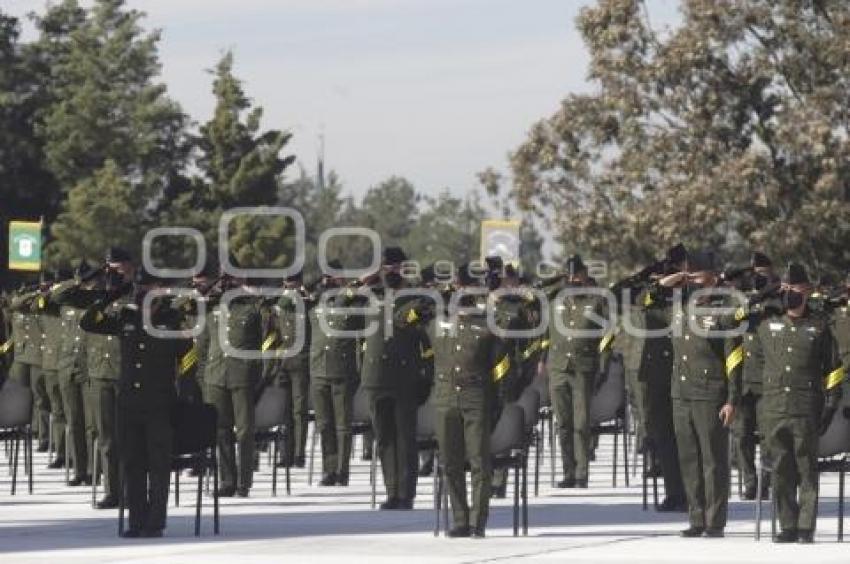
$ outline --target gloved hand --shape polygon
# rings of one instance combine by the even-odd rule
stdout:
[[[825,407],[821,416],[819,427],[819,435],[824,435],[830,425],[835,413],[838,409],[835,407],[828,406]]]

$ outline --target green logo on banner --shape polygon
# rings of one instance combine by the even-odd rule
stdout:
[[[42,224],[38,222],[12,221],[9,227],[9,270],[39,271],[41,267],[42,235]]]

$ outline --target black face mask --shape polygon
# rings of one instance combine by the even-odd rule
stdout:
[[[752,286],[754,290],[759,291],[765,288],[769,282],[769,278],[761,274],[754,274],[752,278]]]
[[[388,272],[382,273],[382,277],[384,286],[395,289],[400,288],[403,282],[403,277],[397,272],[392,272]]]
[[[783,305],[786,310],[793,310],[798,308],[803,305],[805,299],[803,294],[799,292],[792,290],[787,290],[783,293],[782,298]]]
[[[105,279],[105,284],[106,288],[111,289],[115,289],[120,287],[124,282],[124,278],[122,274],[115,270],[108,270]]]

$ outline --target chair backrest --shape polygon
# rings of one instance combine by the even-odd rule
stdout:
[[[538,391],[540,398],[540,407],[551,407],[551,398],[548,377],[544,374],[540,374],[534,378],[530,386],[531,387]]]
[[[625,374],[622,356],[618,355],[612,355],[608,369],[607,378],[600,388],[594,393],[591,399],[589,418],[591,425],[614,420],[624,408],[626,399],[625,382]]]
[[[286,421],[286,405],[287,397],[284,389],[280,387],[271,385],[265,388],[261,396],[255,406],[255,428],[259,430],[268,429],[284,424]]]
[[[819,437],[818,448],[818,457],[824,458],[846,453],[850,453],[850,420],[845,414],[845,408],[850,407],[850,402],[846,396],[842,399],[841,406],[835,414],[827,430],[823,435]]]
[[[417,419],[416,436],[420,439],[432,439],[436,434],[436,410],[435,405],[430,401],[428,401],[420,406],[417,411]]]
[[[523,409],[525,426],[527,431],[530,431],[537,423],[539,419],[540,403],[540,392],[530,386],[525,388],[516,403],[516,404]]]
[[[490,439],[491,455],[502,455],[509,454],[512,449],[522,449],[525,447],[526,437],[524,414],[523,409],[514,403],[505,405]]]
[[[369,397],[365,389],[361,385],[354,394],[353,400],[352,413],[352,418],[355,423],[367,423],[371,421],[371,413]]]
[[[0,428],[12,428],[25,426],[32,421],[33,395],[31,389],[12,380],[7,380],[0,390]]]
[[[176,407],[173,418],[174,428],[174,435],[173,454],[193,454],[216,446],[216,435],[217,413],[213,406],[198,402],[179,402]]]

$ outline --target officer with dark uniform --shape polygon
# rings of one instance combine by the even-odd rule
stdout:
[[[420,362],[422,350],[429,345],[422,331],[402,317],[405,304],[418,298],[413,295],[396,295],[405,285],[401,272],[402,263],[408,259],[400,247],[387,247],[384,252],[382,271],[364,280],[368,284],[382,284],[372,288],[372,300],[366,300],[363,305],[371,310],[365,319],[367,328],[374,327],[375,331],[363,338],[362,351],[361,384],[368,394],[372,421],[388,499],[379,507],[383,510],[412,510],[416,491],[417,469],[416,429],[419,381],[422,376]]]
[[[190,340],[155,335],[154,330],[174,333],[183,327],[182,315],[162,297],[156,298],[149,304],[150,326],[146,327],[143,312],[145,294],[159,283],[144,270],[139,270],[132,292],[132,300],[118,308],[108,308],[110,301],[126,293],[122,291],[113,292],[90,307],[80,320],[81,328],[92,333],[116,336],[120,341],[122,361],[118,383],[118,439],[121,468],[127,498],[129,528],[122,533],[125,538],[148,537],[161,537],[165,526],[171,461],[173,429],[171,419],[176,399],[175,381],[179,361],[191,346]]]
[[[38,438],[38,452],[48,451],[48,432],[50,415],[49,402],[41,366],[43,353],[43,336],[35,303],[44,284],[40,284],[39,287],[23,289],[13,296],[10,302],[10,310],[12,314],[12,328],[14,359],[10,372],[10,378],[18,383],[31,388],[34,396],[33,424]]]
[[[553,410],[561,449],[564,479],[557,483],[558,488],[587,487],[592,438],[589,411],[592,394],[600,372],[605,363],[602,355],[609,354],[613,328],[609,327],[606,302],[601,295],[581,290],[594,285],[579,254],[568,258],[566,272],[545,287],[550,301],[550,323],[547,338],[546,366],[549,379]]]
[[[353,398],[358,384],[357,350],[358,340],[354,334],[363,328],[363,316],[351,311],[356,295],[353,289],[343,287],[343,279],[324,274],[315,297],[316,303],[310,310],[310,360],[311,390],[316,420],[316,430],[320,433],[322,452],[322,486],[348,486],[352,439]],[[337,261],[331,261],[328,266],[341,271],[342,265]],[[345,332],[335,335],[330,333],[338,331]]]
[[[756,333],[764,304],[760,303],[755,307],[747,309],[746,318],[742,318],[741,322],[746,324],[747,330],[742,342],[744,354],[742,377],[742,396],[732,428],[733,442],[738,469],[741,473],[744,487],[742,497],[747,500],[755,500],[757,484],[755,464],[756,430],[763,436],[763,431],[760,427],[761,418],[762,376],[764,368],[764,353]],[[772,269],[772,263],[766,255],[760,252],[754,252],[751,261],[752,275],[743,288],[752,300],[758,298],[760,292],[777,281]],[[767,446],[762,444],[763,450]]]
[[[8,375],[8,371],[11,365],[11,360],[13,356],[13,343],[11,333],[11,314],[9,307],[8,298],[4,290],[0,287],[0,388],[4,384]]]
[[[494,423],[493,419],[496,384],[510,373],[511,363],[509,346],[491,330],[488,324],[486,310],[476,307],[476,296],[463,291],[479,283],[467,264],[463,266],[457,272],[457,290],[460,294],[458,311],[448,311],[444,317],[436,316],[432,302],[415,310],[414,323],[428,322],[430,339],[434,354],[435,372],[436,432],[453,513],[453,528],[447,533],[452,538],[463,537],[484,538],[488,518],[492,476],[490,446],[490,436]],[[470,469],[472,484],[472,507],[468,504],[465,474],[467,463]]]
[[[719,279],[715,272],[714,255],[709,252],[689,253],[686,271],[668,275],[661,279],[650,296],[658,308],[669,302],[667,313],[670,317],[674,358],[671,386],[674,425],[688,506],[690,527],[682,532],[683,537],[705,536],[711,538],[723,537],[726,523],[729,487],[728,433],[740,395],[740,376],[743,354],[740,339],[734,336],[730,299],[721,293],[695,294],[699,290],[709,290],[717,286]],[[658,290],[680,288],[671,299],[668,292]]]
[[[285,358],[271,360],[269,364],[271,372],[270,377],[285,391],[287,428],[291,430],[287,438],[283,463],[301,468],[305,467],[305,459],[308,419],[310,384],[310,331],[308,309],[313,305],[303,284],[303,272],[299,271],[283,281],[283,293],[273,306],[271,337],[276,348],[290,352]],[[300,347],[294,348],[300,343]]]
[[[65,428],[66,424],[65,411],[62,399],[58,369],[62,331],[62,322],[59,305],[49,298],[49,290],[43,288],[34,303],[43,336],[42,353],[42,372],[45,386],[49,400],[51,433],[55,457],[47,467],[53,469],[63,468],[65,464]],[[51,277],[57,283],[70,277],[70,273],[56,273]]]
[[[850,275],[848,275],[836,299],[837,305],[832,314],[832,331],[838,343],[840,356],[842,364],[845,368],[850,366],[850,307],[848,307],[848,298],[850,298]]]
[[[240,358],[236,355],[260,354],[262,333],[260,302],[257,296],[251,295],[244,282],[223,273],[219,283],[223,291],[240,288],[246,293],[235,298],[226,307],[220,302],[211,304],[208,310],[204,331],[197,344],[199,358],[203,358],[203,381],[205,389],[205,401],[217,409],[218,442],[220,455],[221,488],[218,494],[222,497],[248,497],[253,480],[255,441],[255,391],[260,380],[262,367],[259,358]],[[236,443],[239,447],[237,462]]]
[[[62,399],[65,411],[70,451],[74,474],[68,486],[91,485],[91,474],[89,453],[94,436],[93,432],[94,422],[86,361],[85,335],[79,324],[81,318],[91,301],[85,294],[92,291],[94,283],[93,279],[99,272],[83,259],[75,270],[74,279],[63,281],[51,288],[49,299],[60,307],[61,329],[59,348],[58,374]]]
[[[812,290],[805,267],[792,262],[783,283],[782,302],[784,311],[769,311],[759,325],[757,333],[764,351],[763,404],[764,425],[769,453],[774,469],[774,491],[782,531],[774,538],[775,542],[785,543],[797,541],[804,543],[813,543],[817,512],[818,484],[817,460],[818,437],[826,431],[841,399],[841,385],[845,378],[845,369],[841,364],[838,344],[830,328],[827,316],[812,311],[807,302]]]

